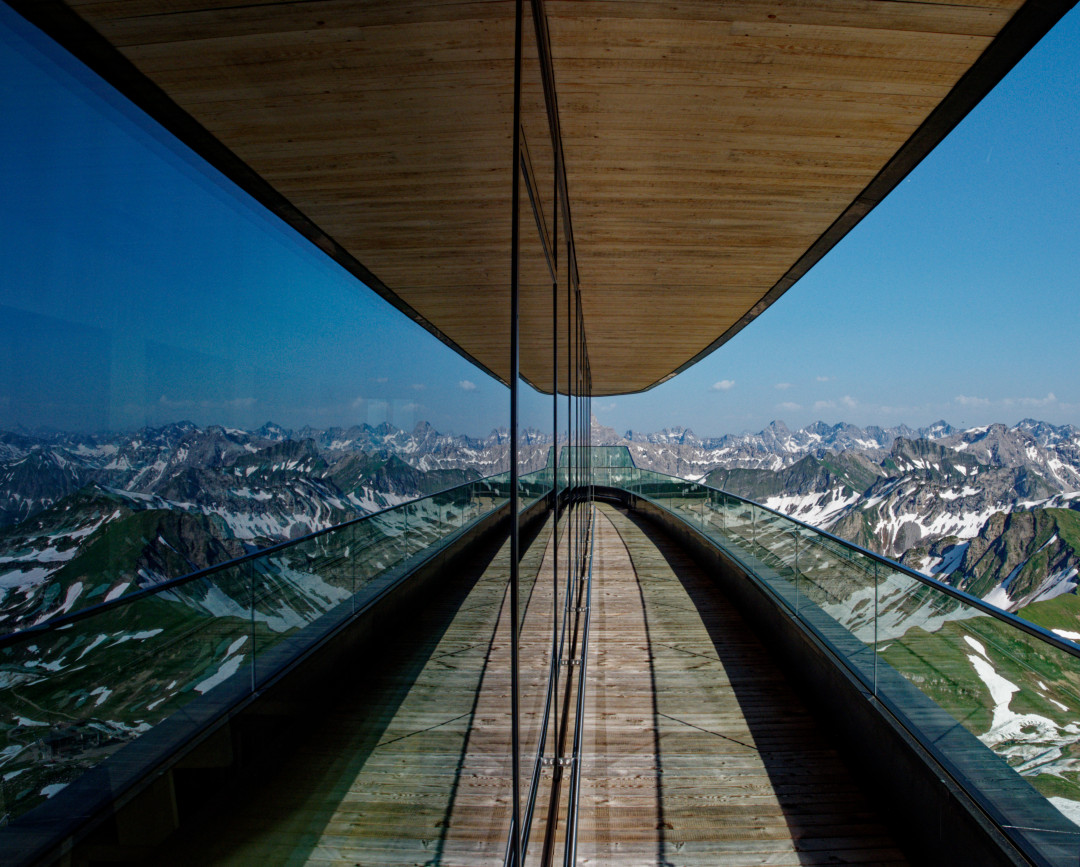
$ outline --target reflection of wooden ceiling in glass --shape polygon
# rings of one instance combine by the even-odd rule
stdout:
[[[711,0],[658,2],[546,0],[594,394],[637,391],[658,383],[720,344],[769,305],[878,202],[1068,8],[1073,0],[926,2],[867,0]],[[9,0],[258,197],[431,330],[504,379],[508,368],[509,226],[514,3],[323,0],[239,4],[229,0],[68,0]],[[531,234],[522,262],[523,374],[540,387],[550,387],[551,344],[535,331],[551,321],[551,284],[541,247]],[[556,212],[538,63],[531,48],[525,59],[523,126],[538,195],[550,234]]]

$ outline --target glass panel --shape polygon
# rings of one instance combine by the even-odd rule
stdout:
[[[891,572],[881,584],[880,656],[949,712],[1047,796],[1080,802],[1077,779],[1080,733],[1075,714],[1080,707],[1080,668],[1075,657],[932,587],[922,586],[906,575]]]
[[[251,585],[244,567],[224,570],[174,590],[139,599],[60,628],[29,636],[0,648],[0,717],[16,724],[0,728],[0,750],[5,808],[13,817],[45,800],[80,774],[193,699],[219,687],[235,674],[250,688],[251,631],[250,604]]]
[[[122,598],[63,627],[44,627],[7,638],[0,650],[0,718],[15,722],[0,729],[0,792],[10,819],[47,798],[84,771],[189,702],[218,688],[234,699],[266,680],[296,648],[286,642],[304,638],[304,629],[327,617],[325,626],[361,606],[380,577],[398,573],[409,555],[425,554],[461,530],[465,513],[474,521],[506,502],[506,476],[475,482],[397,508],[128,601]],[[535,562],[525,573],[531,594],[545,546],[542,541],[528,552]]]
[[[1022,793],[1037,790],[1065,815],[1076,815],[1080,802],[1080,660],[1075,654],[839,540],[738,497],[642,470],[632,476],[631,487],[704,531],[797,615],[924,741],[947,756],[960,783],[968,787],[1002,825],[1019,825],[1008,832],[1056,863],[1064,863],[1080,840],[1080,831],[1052,811],[1032,814],[1025,806],[1021,821],[1008,811],[1025,803]],[[926,708],[936,705],[1013,768],[1021,778],[1003,777],[995,764],[971,760],[971,741],[961,741]]]
[[[590,453],[593,469],[593,479],[596,484],[615,487],[628,487],[632,482],[633,462],[628,448],[624,446],[593,446]]]
[[[365,604],[400,571],[508,501],[507,475],[400,504],[483,475],[507,472],[507,389],[394,309],[210,168],[0,3],[0,71],[4,80],[0,150],[4,167],[4,278],[0,283],[0,621],[8,631],[78,612],[84,619],[0,640],[0,822],[9,821],[188,702],[248,692],[318,631]],[[401,32],[416,50],[367,37],[363,53],[350,43],[346,66],[362,65],[365,98],[338,112],[326,93],[313,98],[342,124],[359,124],[373,151],[394,158],[353,161],[352,231],[363,240],[363,261],[389,283],[483,295],[495,322],[510,323],[507,273],[487,260],[493,249],[509,257],[510,164],[493,173],[477,138],[509,140],[514,25],[512,5],[491,3],[449,28],[429,19]],[[554,235],[554,161],[543,116],[528,132],[544,236]],[[526,471],[543,467],[551,437],[549,399],[540,397],[545,423],[527,455]],[[462,65],[461,45],[498,46],[498,61]],[[484,363],[505,376],[507,328]],[[522,480],[526,503],[547,490],[541,477]],[[482,653],[459,666],[480,680],[489,661]],[[163,589],[162,583],[220,564],[225,568]],[[491,646],[494,618],[474,631],[480,648]],[[368,10],[357,8],[352,34],[365,34]],[[544,318],[550,324],[550,278],[543,278]],[[503,587],[483,601],[497,615]],[[400,196],[402,185],[439,194]],[[437,74],[446,62],[455,65],[454,77]],[[420,55],[429,74],[416,75]]]
[[[0,62],[6,79],[20,84],[4,90],[0,150],[5,157],[5,221],[5,277],[0,283],[0,431],[5,443],[0,466],[0,622],[11,631],[308,534],[476,476],[507,469],[505,454],[479,437],[506,425],[506,389],[396,311],[205,164],[5,6],[0,6]],[[448,98],[425,123],[425,135],[460,137],[462,105]],[[457,202],[439,202],[457,240],[475,230]],[[429,162],[395,168],[431,180]],[[439,273],[469,283],[465,271],[440,265]],[[494,30],[514,31],[504,13],[495,13]],[[384,133],[415,140],[413,124]],[[499,194],[509,204],[508,170]],[[398,201],[398,217],[418,204]],[[432,78],[423,87],[446,86]]]
[[[795,549],[796,611],[800,617],[811,617],[819,631],[829,636],[834,651],[873,684],[875,675],[876,561],[816,533],[812,529],[795,525],[788,531]]]
[[[525,3],[523,24],[521,114],[522,145],[519,262],[521,359],[523,370],[530,371],[528,380],[522,378],[518,383],[520,496],[522,510],[527,512],[552,490],[547,468],[554,440],[553,415],[555,357],[553,343],[557,297],[554,284],[556,274],[555,165],[531,4]],[[551,776],[541,777],[539,764],[552,698],[549,694],[556,596],[556,576],[549,546],[553,536],[550,519],[541,526],[523,522],[521,532],[522,554],[519,567],[520,751],[521,773],[519,795],[525,823],[534,786],[547,785]]]

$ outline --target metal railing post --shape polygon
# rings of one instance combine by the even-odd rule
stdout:
[[[253,562],[248,562],[246,566],[249,576],[250,604],[250,634],[251,646],[250,650],[251,658],[251,692],[254,693],[256,689],[257,675],[256,661],[255,606],[255,570]]]
[[[879,599],[879,564],[874,560],[874,640],[873,644],[874,652],[873,683],[873,693],[876,697],[878,693],[878,658],[879,654],[878,645],[878,627],[880,618]]]
[[[795,594],[795,612],[797,618],[799,616],[800,598],[799,569],[799,554],[798,535],[797,531],[793,531],[794,547],[795,551],[794,556],[794,572]]]
[[[512,778],[510,860],[513,867],[522,867],[520,792],[520,747],[519,598],[519,569],[520,543],[518,442],[519,360],[519,301],[520,231],[519,210],[521,166],[521,104],[523,0],[515,0],[514,88],[513,95],[513,137],[511,207],[510,342],[510,519],[510,580],[511,722],[511,774]]]

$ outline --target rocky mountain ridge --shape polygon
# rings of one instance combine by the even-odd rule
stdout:
[[[423,473],[441,470],[469,470],[482,477],[508,469],[509,439],[506,430],[496,430],[481,438],[440,433],[423,421],[409,433],[385,423],[374,427],[366,424],[347,428],[317,429],[306,427],[294,432],[269,422],[253,432],[213,425],[202,429],[187,421],[126,433],[88,434],[52,433],[35,434],[0,432],[0,527],[20,522],[91,481],[142,493],[155,493],[185,469],[212,470],[238,465],[245,455],[260,454],[265,458],[275,444],[284,449],[281,469],[313,474],[314,464],[303,464],[298,449],[306,450],[306,458],[323,461],[330,475],[343,460],[359,454],[397,458]],[[551,439],[533,430],[521,433],[519,448],[522,465],[526,471],[544,466]]]
[[[224,557],[291,538],[506,468],[510,444],[505,429],[480,437],[445,434],[422,422],[409,433],[387,424],[290,431],[271,422],[254,431],[180,423],[123,434],[0,433],[0,588],[8,598],[17,590],[26,597],[17,607],[28,618],[62,606],[68,589],[52,590],[48,606],[43,595],[48,576],[75,573],[64,565],[80,557],[108,523],[145,528],[140,512],[189,514],[186,531]],[[621,434],[593,420],[593,443],[627,445],[638,466],[693,479],[740,494],[921,570],[988,596],[1013,611],[1050,591],[1042,579],[1009,577],[1020,554],[1037,539],[1014,514],[1080,506],[1080,428],[1026,419],[1011,427],[999,424],[960,430],[942,421],[923,428],[813,424],[793,431],[777,420],[759,432],[700,438],[684,427]],[[132,553],[131,586],[201,566],[195,545],[163,532],[149,534],[142,550]],[[1053,569],[1055,593],[1076,589],[1075,552],[1066,546],[1067,533],[1057,533],[1044,558]],[[547,462],[551,438],[538,431],[523,431],[518,446],[527,470]],[[1009,551],[992,562],[984,558],[989,549]],[[125,583],[118,576],[97,598]],[[1061,521],[1042,514],[1040,526]]]
[[[778,424],[761,433],[727,441],[727,465],[708,472],[704,482],[746,497],[987,598],[1013,612],[1033,602],[1076,590],[1079,561],[1066,533],[1057,533],[1042,557],[1033,560],[1031,522],[1056,526],[1073,506],[1080,507],[1080,428],[1026,419],[1010,428],[1002,423],[959,431],[942,422],[917,431],[902,428],[862,430],[844,425],[787,433]],[[998,558],[996,567],[975,557],[994,545],[1014,553]],[[1013,571],[1021,566],[1019,551],[1026,551],[1027,571],[1019,581]]]
[[[509,452],[505,435],[497,431],[484,440],[444,436],[421,424],[411,435],[390,426],[291,432],[270,423],[253,432],[181,423],[124,434],[94,435],[0,433],[0,630],[20,627],[220,562],[492,473]],[[537,443],[521,449],[526,457],[542,464],[547,450]]]

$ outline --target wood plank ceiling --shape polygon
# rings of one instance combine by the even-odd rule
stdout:
[[[547,4],[580,275],[594,371],[602,364],[604,389],[630,391],[667,376],[739,323],[860,194],[980,55],[1019,4],[993,0],[981,4],[874,2],[863,0],[739,0],[730,3],[590,2],[552,0]],[[625,337],[648,328],[648,358],[640,360],[642,343]]]
[[[594,395],[649,389],[718,346],[776,299],[879,200],[1074,1],[1053,0],[1040,11],[1017,0],[910,2],[906,0],[546,0]],[[507,377],[514,7],[511,1],[317,0],[239,4],[232,0],[68,0],[67,5],[123,55],[108,75],[181,135],[409,314],[494,373]],[[536,235],[528,234],[523,262],[523,375],[545,391],[551,387],[550,276]],[[552,162],[535,50],[526,55],[523,126],[549,240],[555,234]],[[9,0],[39,23],[52,0]],[[184,132],[178,115],[196,121],[221,151]]]

